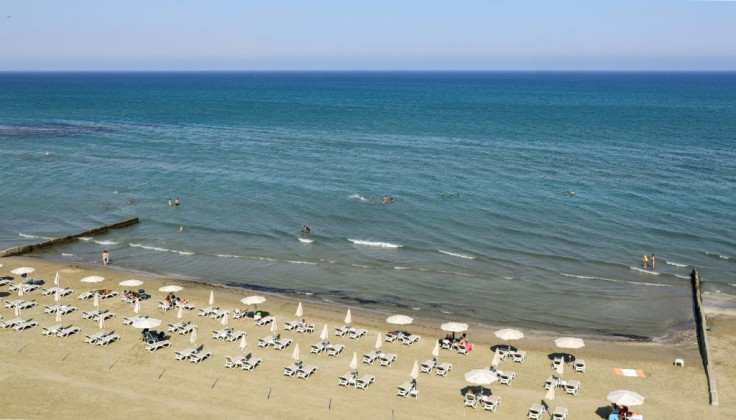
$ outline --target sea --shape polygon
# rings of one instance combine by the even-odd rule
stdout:
[[[140,224],[35,253],[39,257],[74,263],[100,263],[102,250],[110,251],[113,266],[425,318],[568,334],[660,338],[693,328],[690,274],[695,267],[704,281],[705,303],[719,311],[736,307],[736,73],[578,72],[205,72],[114,73],[0,73],[0,249],[39,242],[138,216]],[[656,254],[656,268],[643,268],[642,255]],[[178,197],[180,206],[167,205]]]

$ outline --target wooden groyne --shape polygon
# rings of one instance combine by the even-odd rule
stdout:
[[[693,269],[691,273],[691,282],[693,290],[694,308],[697,333],[700,353],[702,358],[709,388],[710,400],[710,405],[719,406],[714,372],[711,371],[712,358],[710,352],[708,344],[705,317],[702,306],[701,289],[701,282],[697,270]]]
[[[33,252],[33,251],[63,244],[71,242],[81,237],[87,237],[99,235],[107,232],[111,229],[115,229],[124,228],[139,223],[139,219],[137,217],[116,223],[105,225],[82,232],[78,234],[52,239],[38,244],[24,245],[15,247],[0,251],[0,257],[17,256]]]

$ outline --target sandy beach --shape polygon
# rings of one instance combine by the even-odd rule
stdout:
[[[84,343],[85,336],[99,331],[98,322],[82,319],[82,311],[93,311],[93,299],[79,301],[78,296],[87,290],[105,288],[123,292],[120,281],[137,277],[153,298],[142,302],[142,315],[163,320],[160,330],[177,321],[177,310],[164,311],[156,306],[166,295],[157,289],[173,283],[184,287],[178,294],[199,308],[207,307],[210,292],[214,290],[215,306],[229,310],[246,307],[238,300],[256,293],[126,272],[112,267],[72,265],[30,257],[0,258],[0,276],[8,276],[15,267],[30,266],[36,269],[32,276],[46,281],[44,288],[52,287],[55,273],[60,272],[63,286],[75,290],[61,302],[79,307],[77,311],[64,316],[61,323],[81,327],[81,332],[66,338],[44,336],[41,329],[56,324],[54,315],[44,313],[44,305],[55,305],[53,296],[43,296],[40,289],[23,295],[24,300],[35,300],[39,304],[22,312],[21,318],[37,320],[39,326],[22,331],[0,329],[0,418],[245,418],[348,418],[371,419],[473,418],[524,419],[531,404],[543,401],[545,380],[553,373],[548,355],[562,351],[553,344],[557,336],[534,333],[510,344],[528,352],[525,363],[500,362],[499,370],[514,370],[516,377],[509,386],[495,383],[487,387],[502,399],[495,413],[464,407],[465,372],[490,366],[493,355],[490,346],[504,343],[489,330],[470,323],[468,335],[475,349],[466,355],[442,349],[438,360],[454,365],[448,376],[419,373],[417,398],[396,397],[397,386],[409,380],[413,363],[431,359],[435,341],[445,335],[436,321],[418,319],[401,329],[422,336],[413,346],[383,342],[383,352],[397,354],[397,360],[389,367],[361,363],[362,355],[374,349],[377,336],[398,328],[385,322],[386,314],[355,306],[351,307],[353,327],[367,329],[367,335],[356,340],[334,336],[335,327],[343,326],[347,307],[303,300],[304,318],[316,326],[313,335],[284,330],[284,322],[296,319],[297,300],[269,295],[259,307],[277,317],[278,333],[295,341],[283,351],[257,347],[258,339],[271,335],[269,326],[257,327],[251,318],[229,319],[229,327],[247,332],[247,352],[264,360],[254,371],[224,368],[225,356],[243,355],[238,343],[212,339],[212,331],[224,328],[219,320],[197,316],[197,310],[185,311],[182,320],[198,325],[196,344],[191,344],[189,335],[171,334],[172,347],[147,353],[138,329],[123,325],[123,317],[134,317],[133,306],[117,298],[101,300],[99,309],[107,309],[117,316],[106,321],[105,329],[122,337],[105,348]],[[631,408],[648,420],[680,418],[705,419],[736,419],[734,344],[735,318],[718,316],[708,319],[720,406],[709,406],[707,382],[694,333],[682,336],[675,342],[644,342],[586,339],[584,347],[570,352],[587,363],[586,373],[573,372],[567,365],[562,379],[581,381],[580,391],[574,396],[557,389],[554,400],[546,400],[552,411],[559,406],[568,408],[568,419],[608,418],[607,392],[619,389],[634,390],[647,398],[643,405]],[[359,376],[375,374],[376,380],[366,390],[338,386],[338,378],[348,371],[353,352],[357,352]],[[299,343],[303,364],[317,366],[317,372],[306,380],[284,376],[284,367],[292,363],[293,345]],[[326,322],[330,332],[330,343],[343,344],[346,350],[336,357],[310,353],[310,346],[321,341],[319,334]],[[175,360],[175,352],[200,345],[213,356],[199,364]],[[645,377],[618,376],[614,369],[639,369]],[[102,275],[106,280],[93,286],[79,281],[88,275]],[[19,298],[4,285],[0,289],[4,302]],[[15,318],[14,310],[0,305],[2,321]],[[673,367],[674,359],[684,359],[684,367]],[[621,313],[621,322],[626,322],[626,313]]]

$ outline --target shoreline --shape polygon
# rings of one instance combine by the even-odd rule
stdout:
[[[245,307],[238,301],[249,293],[243,288],[138,273],[93,265],[69,264],[33,257],[0,258],[0,275],[8,275],[14,267],[35,266],[34,277],[46,280],[45,288],[53,286],[54,273],[60,271],[63,286],[75,289],[62,303],[78,306],[80,310],[64,317],[63,323],[81,327],[83,331],[68,338],[44,337],[40,329],[55,324],[54,315],[44,314],[43,305],[54,305],[53,297],[30,291],[23,299],[38,301],[37,307],[23,311],[22,317],[38,320],[39,326],[25,331],[1,330],[0,351],[5,355],[0,361],[0,418],[65,418],[122,417],[158,418],[161,412],[183,418],[242,416],[242,412],[257,413],[263,418],[430,418],[487,417],[483,410],[463,407],[464,372],[489,366],[493,354],[489,347],[503,343],[488,326],[470,325],[468,336],[476,348],[467,355],[441,349],[439,359],[453,364],[453,370],[445,377],[420,373],[418,380],[421,395],[418,400],[396,397],[396,387],[408,380],[413,361],[420,363],[430,358],[435,339],[446,336],[436,321],[422,318],[405,327],[385,323],[386,312],[369,307],[310,300],[311,296],[267,294],[265,303],[257,306],[276,316],[279,334],[295,342],[284,351],[259,348],[256,339],[269,335],[269,327],[256,327],[251,318],[230,321],[229,326],[247,332],[248,352],[264,361],[254,372],[225,369],[222,363],[224,356],[243,355],[237,344],[212,339],[209,332],[223,328],[219,320],[197,317],[197,310],[185,311],[183,319],[177,319],[177,310],[164,311],[156,307],[166,294],[158,291],[162,285],[177,284],[185,288],[177,294],[200,308],[207,306],[210,291],[214,291],[215,305],[228,310]],[[693,331],[669,342],[586,338],[584,348],[568,351],[555,347],[553,336],[522,329],[526,337],[508,344],[529,352],[525,363],[500,362],[499,369],[515,371],[517,377],[511,386],[492,384],[486,387],[503,398],[495,416],[500,419],[522,417],[531,404],[545,398],[544,381],[552,373],[549,357],[562,352],[571,352],[588,364],[586,373],[573,372],[568,365],[563,378],[584,383],[579,394],[573,397],[559,390],[549,407],[566,406],[572,418],[593,418],[608,406],[604,395],[614,389],[633,389],[648,398],[643,406],[635,408],[648,420],[666,418],[673,410],[691,418],[726,418],[735,409],[736,369],[730,366],[731,334],[736,323],[733,318],[717,317],[708,321],[714,326],[712,344],[722,402],[720,407],[708,406],[706,380]],[[80,312],[93,310],[91,299],[83,302],[76,297],[87,289],[107,288],[122,292],[121,280],[138,277],[152,298],[142,302],[142,315],[162,319],[162,324],[189,321],[199,326],[196,344],[190,343],[190,337],[171,334],[172,347],[148,354],[139,341],[140,331],[122,324],[122,318],[135,315],[132,306],[118,297],[100,301],[100,306],[118,315],[106,321],[106,330],[120,334],[121,340],[104,348],[83,343],[83,336],[100,331],[96,322],[81,319]],[[383,351],[398,354],[398,360],[390,367],[362,364],[359,357],[374,348],[376,337],[398,328],[423,337],[414,346],[383,342]],[[358,355],[360,375],[375,375],[377,380],[365,391],[337,386],[337,378],[346,372],[353,352]],[[295,344],[300,344],[302,361],[318,366],[318,372],[308,380],[284,377],[283,366],[290,365]],[[329,327],[329,342],[343,344],[347,349],[337,357],[309,353],[310,345],[320,341],[319,332],[324,324]],[[283,330],[284,322],[297,318],[293,312],[301,301],[307,321],[315,324],[316,334],[304,334]],[[200,366],[174,360],[174,352],[201,345],[214,355]],[[334,336],[334,328],[342,325],[348,307],[352,313],[352,325],[369,331],[365,337],[355,340]],[[646,377],[635,378],[616,376],[615,369],[640,369]],[[89,275],[102,275],[105,282],[88,285],[78,280]],[[0,307],[4,321],[14,317],[13,310]],[[671,366],[676,357],[687,361],[684,368]],[[3,300],[17,299],[3,287]],[[155,413],[145,408],[156,405]],[[107,411],[99,412],[102,403]]]
[[[418,322],[440,324],[448,319],[463,318],[454,314],[443,313],[435,317],[424,314],[417,314],[417,310],[407,305],[395,304],[383,304],[377,301],[343,296],[335,300],[329,299],[327,294],[317,294],[309,292],[300,292],[288,289],[251,284],[227,283],[218,283],[173,272],[158,272],[145,267],[138,267],[127,265],[111,264],[108,268],[125,273],[156,277],[166,280],[172,280],[196,285],[202,287],[215,287],[237,292],[242,291],[262,294],[294,302],[301,300],[341,308],[358,308],[365,311],[386,317],[397,311],[402,311],[415,318]],[[689,328],[671,329],[663,336],[648,336],[632,334],[623,334],[611,332],[575,331],[575,335],[581,338],[615,342],[653,342],[665,344],[681,342],[695,330],[695,325],[693,320]],[[529,335],[548,338],[563,335],[568,335],[572,332],[565,332],[541,329],[520,325],[497,324],[474,321],[463,321],[470,325],[487,330],[497,330],[503,328],[521,328]],[[26,257],[68,265],[70,264],[83,266],[89,269],[104,268],[93,262],[71,262],[47,254],[43,256],[26,255]],[[716,312],[714,307],[704,303],[708,316],[729,315],[728,311]],[[736,317],[736,308],[732,316]]]

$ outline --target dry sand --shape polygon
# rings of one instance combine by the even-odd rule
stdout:
[[[419,399],[396,397],[396,387],[409,379],[413,362],[430,359],[435,340],[444,335],[436,321],[417,320],[403,329],[422,335],[422,340],[411,347],[397,343],[384,343],[383,351],[398,354],[398,359],[390,368],[360,363],[363,354],[373,349],[377,335],[396,328],[384,322],[386,315],[351,306],[354,327],[368,329],[368,336],[356,340],[334,336],[334,327],[342,326],[347,307],[304,301],[304,317],[316,325],[316,334],[302,334],[283,330],[284,322],[295,319],[296,301],[272,296],[259,307],[276,315],[281,337],[289,337],[299,344],[305,365],[318,365],[318,372],[307,380],[283,376],[283,367],[291,363],[292,346],[283,351],[257,348],[257,339],[271,334],[268,327],[256,327],[252,319],[230,320],[230,327],[247,331],[248,351],[264,362],[252,372],[224,369],[225,356],[242,354],[238,344],[213,340],[210,331],[223,328],[219,321],[197,316],[197,311],[185,312],[183,320],[198,324],[198,342],[214,355],[200,365],[174,360],[174,352],[192,346],[189,336],[172,335],[172,347],[148,354],[139,340],[139,330],[122,324],[123,317],[133,316],[133,306],[117,298],[101,301],[101,307],[117,314],[106,323],[106,330],[113,330],[123,338],[106,348],[83,343],[84,335],[98,332],[98,324],[81,318],[81,311],[93,310],[93,300],[77,300],[80,293],[92,288],[126,289],[117,283],[131,277],[146,281],[143,286],[153,297],[143,303],[143,314],[164,320],[162,325],[178,322],[175,310],[165,312],[156,305],[166,295],[157,289],[166,283],[185,286],[179,294],[200,308],[207,306],[210,290],[215,290],[215,305],[227,310],[243,306],[238,299],[253,293],[130,273],[100,266],[80,266],[28,257],[1,258],[0,276],[9,275],[11,269],[21,266],[35,266],[34,278],[46,279],[46,287],[52,287],[55,272],[62,274],[62,285],[76,291],[61,302],[78,306],[80,310],[63,318],[63,323],[81,327],[82,333],[65,338],[43,336],[41,327],[56,324],[54,316],[44,313],[43,305],[54,305],[53,296],[42,296],[40,290],[25,294],[24,299],[40,302],[37,307],[23,311],[22,317],[39,320],[40,326],[24,331],[0,330],[0,417],[5,418],[255,418],[268,419],[286,418],[425,419],[475,418],[524,419],[529,407],[545,397],[544,382],[553,372],[547,354],[561,351],[554,346],[554,337],[535,333],[511,344],[530,352],[524,364],[502,361],[498,369],[516,371],[516,378],[510,386],[493,384],[488,387],[503,399],[495,413],[464,407],[461,389],[467,386],[463,374],[472,369],[488,367],[493,356],[489,346],[502,343],[489,331],[472,324],[468,333],[476,349],[466,356],[442,349],[439,361],[454,363],[448,377],[420,374],[418,379]],[[563,379],[578,379],[583,385],[575,397],[558,390],[550,407],[567,406],[570,420],[607,418],[607,392],[618,389],[631,389],[647,397],[643,406],[633,408],[647,419],[736,419],[735,395],[736,365],[732,353],[734,346],[734,318],[716,317],[708,320],[713,329],[709,336],[715,361],[720,407],[709,406],[707,384],[694,333],[681,338],[678,343],[617,341],[586,339],[586,347],[572,352],[587,363],[587,373],[573,373],[568,366]],[[378,379],[366,390],[338,387],[338,377],[346,372],[354,351],[358,353],[360,376],[371,373]],[[310,345],[320,341],[319,334],[325,322],[329,325],[331,342],[344,344],[347,350],[337,357],[309,354]],[[613,368],[641,369],[646,378],[616,376]],[[106,281],[93,288],[78,281],[83,277],[94,274],[105,276]],[[13,310],[0,305],[3,320],[14,318]],[[685,368],[673,367],[674,358],[685,359]],[[4,300],[17,299],[2,286]]]

